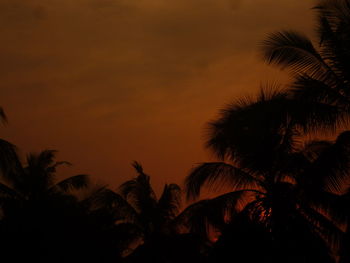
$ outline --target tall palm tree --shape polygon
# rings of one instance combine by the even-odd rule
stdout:
[[[256,98],[245,98],[227,106],[222,110],[219,118],[209,124],[207,145],[221,161],[209,163],[203,163],[194,168],[186,180],[186,189],[188,198],[195,198],[199,196],[201,188],[205,185],[216,188],[223,185],[231,191],[201,204],[205,212],[197,222],[197,226],[203,222],[208,222],[215,225],[231,221],[240,213],[242,207],[247,219],[264,230],[275,247],[275,261],[282,261],[293,262],[299,260],[310,260],[317,255],[319,249],[323,252],[320,262],[330,262],[331,258],[327,253],[327,243],[337,240],[341,232],[325,215],[328,211],[330,202],[337,197],[332,192],[339,191],[347,177],[350,166],[350,133],[346,132],[340,135],[335,142],[317,141],[302,144],[299,119],[295,119],[290,114],[295,106],[287,92],[277,91],[266,91],[262,90]],[[221,216],[221,222],[217,216],[213,217],[213,213]],[[289,255],[288,259],[282,259],[283,255]],[[327,212],[320,213],[321,208]]]
[[[273,33],[263,42],[262,51],[264,58],[267,63],[276,65],[283,69],[287,69],[292,72],[294,80],[288,91],[296,102],[302,107],[308,116],[305,127],[305,131],[327,131],[338,131],[339,128],[348,127],[349,122],[350,104],[350,0],[319,0],[315,9],[318,13],[317,17],[318,21],[317,26],[317,43],[315,46],[311,40],[302,34],[292,31],[284,31]],[[348,209],[343,209],[344,206],[349,206],[350,200],[345,193],[342,199],[337,201],[333,206],[341,209],[334,215],[344,214],[347,215],[346,224],[347,225],[346,236],[341,246],[341,262],[350,262],[350,256],[347,252],[350,242],[349,213]],[[309,105],[304,108],[303,105]]]
[[[317,33],[317,45],[314,45],[312,41],[306,36],[300,33],[293,31],[282,31],[270,34],[263,43],[262,48],[262,53],[264,58],[267,63],[276,65],[283,69],[288,69],[293,74],[294,80],[289,90],[299,105],[308,117],[304,127],[307,131],[311,130],[316,131],[323,127],[323,131],[336,131],[338,128],[346,126],[349,120],[350,110],[350,0],[319,0],[315,9],[318,13]]]

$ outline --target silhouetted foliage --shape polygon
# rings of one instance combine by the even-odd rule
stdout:
[[[194,225],[199,232],[208,229],[205,225],[210,224],[224,231],[226,222],[233,222],[238,213],[245,213],[248,221],[252,221],[252,226],[257,225],[267,233],[273,246],[280,245],[274,252],[273,259],[279,262],[285,254],[285,261],[309,261],[318,256],[318,250],[325,252],[321,262],[332,262],[331,257],[327,255],[327,245],[335,246],[342,233],[335,224],[328,219],[325,214],[332,211],[320,213],[320,209],[325,209],[331,200],[337,197],[335,191],[340,191],[348,175],[350,162],[350,155],[349,132],[341,133],[335,142],[317,141],[302,144],[298,125],[289,114],[288,106],[291,100],[282,91],[268,92],[262,91],[257,98],[248,98],[229,105],[222,111],[220,117],[209,124],[208,146],[220,158],[225,162],[203,163],[194,168],[186,180],[186,190],[189,198],[199,196],[202,185],[206,185],[216,188],[223,184],[226,188],[230,187],[233,191],[213,199],[205,201],[205,205],[191,216]],[[279,257],[277,251],[283,251]]]
[[[150,262],[158,263],[211,262],[266,262],[281,263],[308,262],[331,263],[339,259],[340,263],[350,263],[350,192],[349,183],[350,161],[350,131],[341,131],[334,140],[316,140],[309,137],[320,132],[335,134],[341,128],[348,128],[350,112],[350,0],[319,0],[315,9],[318,15],[317,46],[304,34],[289,30],[270,34],[262,44],[262,53],[266,62],[291,71],[294,80],[288,88],[283,90],[278,87],[264,88],[254,97],[245,97],[225,106],[217,118],[208,124],[206,146],[214,153],[218,161],[200,163],[192,169],[185,182],[187,199],[199,198],[203,186],[209,186],[210,190],[223,189],[227,192],[214,198],[197,201],[180,212],[181,190],[177,184],[166,184],[159,199],[153,189],[149,177],[138,162],[131,163],[137,173],[136,177],[125,182],[115,192],[106,186],[91,186],[88,175],[79,174],[57,182],[56,168],[70,163],[55,161],[56,151],[46,150],[36,154],[29,154],[23,164],[14,145],[0,138],[0,234],[1,260],[5,262],[123,262],[127,263]],[[8,121],[4,110],[0,106],[0,121],[4,124]],[[219,232],[221,237],[213,236]]]
[[[289,90],[303,111],[307,121],[304,124],[305,130],[319,131],[320,127],[324,131],[331,131],[335,132],[338,128],[346,126],[349,119],[349,107],[350,55],[350,33],[349,29],[350,23],[350,6],[348,0],[320,0],[315,9],[318,13],[318,24],[317,33],[318,47],[315,47],[311,40],[302,34],[294,31],[282,31],[271,34],[263,43],[262,49],[264,58],[267,63],[280,66],[282,69],[287,68],[293,73],[294,80]]]

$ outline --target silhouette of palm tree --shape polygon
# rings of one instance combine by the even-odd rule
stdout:
[[[292,72],[294,79],[289,91],[297,102],[300,108],[304,113],[306,120],[304,128],[308,131],[319,131],[321,127],[325,131],[335,131],[339,128],[347,124],[350,114],[350,28],[350,4],[349,0],[318,0],[319,4],[315,8],[318,13],[317,39],[319,44],[318,48],[315,47],[311,40],[302,34],[294,31],[283,31],[270,34],[268,38],[263,42],[262,49],[263,56],[266,62],[270,64],[274,64],[284,69],[288,68]]]
[[[15,169],[10,170],[7,174],[3,174],[3,182],[0,183],[0,194],[3,196],[25,201],[32,200],[38,200],[53,195],[66,193],[72,190],[77,190],[86,187],[88,184],[88,176],[83,174],[73,176],[58,182],[55,181],[56,168],[61,165],[70,163],[64,161],[62,162],[54,162],[56,151],[52,150],[45,150],[37,154],[29,154],[27,157],[27,161],[26,166],[22,166],[17,155],[13,156],[14,160],[12,162],[16,164]]]
[[[219,118],[209,124],[207,145],[222,162],[203,163],[194,168],[186,180],[186,190],[188,198],[195,198],[199,196],[202,186],[206,185],[215,188],[223,185],[233,191],[210,200],[201,201],[200,213],[195,213],[193,225],[199,227],[201,231],[206,228],[199,225],[209,223],[221,227],[227,222],[233,220],[242,207],[250,221],[263,227],[270,236],[271,240],[277,240],[274,258],[278,261],[283,259],[283,255],[287,255],[292,262],[299,260],[310,260],[318,254],[320,248],[322,252],[322,260],[326,262],[332,261],[327,254],[326,241],[334,245],[334,240],[338,240],[341,232],[324,214],[320,213],[320,209],[326,209],[331,200],[337,197],[331,191],[339,191],[347,177],[349,169],[350,132],[345,132],[338,136],[337,140],[333,143],[325,141],[313,141],[303,144],[301,141],[299,119],[295,120],[289,113],[294,105],[286,92],[262,90],[256,98],[245,98],[227,106],[222,110]]]
[[[150,176],[145,174],[141,165],[136,161],[132,164],[138,174],[134,179],[127,181],[120,186],[117,192],[112,191],[106,187],[101,187],[97,189],[82,201],[82,205],[89,210],[89,216],[99,225],[105,225],[117,232],[119,237],[118,242],[118,253],[124,257],[129,255],[141,244],[145,244],[136,257],[136,261],[141,260],[140,258],[150,256],[159,246],[159,242],[165,236],[172,234],[172,223],[179,211],[181,200],[181,190],[179,186],[175,184],[166,184],[160,197],[158,200],[150,182]]]
[[[1,219],[0,224],[1,236],[0,243],[5,247],[6,255],[15,262],[24,260],[25,258],[34,259],[39,262],[62,262],[60,261],[71,262],[78,257],[84,258],[86,253],[81,255],[83,244],[89,243],[82,239],[84,231],[88,232],[85,215],[79,205],[77,198],[70,191],[84,188],[88,185],[87,175],[78,175],[56,182],[56,171],[57,167],[68,162],[55,162],[56,151],[46,150],[36,154],[27,155],[25,166],[21,164],[17,155],[14,154],[16,166],[1,177],[0,192]],[[57,254],[58,246],[63,250]],[[15,253],[18,249],[22,253]]]
[[[181,203],[181,190],[179,186],[175,184],[166,184],[159,199],[157,199],[155,192],[154,192],[150,183],[150,176],[144,173],[142,166],[136,161],[132,164],[138,174],[137,177],[124,183],[119,187],[119,191],[122,197],[134,208],[138,223],[142,228],[146,237],[156,234],[166,233],[169,229],[170,223],[177,215],[179,211]]]
[[[350,0],[320,0],[315,8],[318,13],[317,36],[318,46],[313,45],[312,41],[300,33],[292,31],[284,31],[271,34],[263,43],[262,49],[264,58],[267,63],[276,65],[284,69],[289,69],[293,74],[294,80],[289,89],[289,93],[304,112],[306,119],[304,127],[305,131],[335,131],[348,125],[350,109],[350,27]],[[340,262],[350,262],[350,257],[347,252],[350,243],[349,216],[349,211],[343,208],[349,206],[349,199],[346,194],[340,198],[335,199],[332,203],[332,220],[340,220],[347,225],[346,234],[341,245],[341,257]],[[339,163],[345,161],[339,158]]]

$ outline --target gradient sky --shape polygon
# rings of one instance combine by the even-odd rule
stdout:
[[[212,159],[209,152],[204,149],[204,126],[224,104],[240,96],[254,93],[262,82],[286,82],[286,76],[280,71],[264,65],[259,58],[258,46],[268,33],[283,29],[294,29],[313,36],[314,12],[310,9],[316,1],[310,0],[147,0],[0,0],[0,105],[5,109],[10,123],[0,130],[0,135],[18,146],[23,156],[27,153],[48,149],[59,149],[58,159],[72,162],[74,166],[62,169],[64,174],[89,173],[97,181],[115,186],[135,175],[130,163],[136,159],[152,177],[152,182],[157,192],[167,183],[175,182],[181,184],[188,172],[196,163]]]

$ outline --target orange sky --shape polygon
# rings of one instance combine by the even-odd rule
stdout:
[[[258,57],[258,43],[270,32],[282,29],[296,29],[311,36],[314,18],[311,8],[316,1],[309,0],[115,0],[0,0],[0,29],[1,33],[0,50],[0,104],[5,110],[9,118],[9,125],[0,129],[0,136],[18,145],[22,154],[45,149],[59,149],[58,159],[72,162],[74,166],[64,170],[64,174],[89,173],[97,181],[109,184],[113,187],[134,176],[130,163],[135,159],[143,164],[145,171],[152,175],[152,181],[158,193],[165,183],[175,182],[181,184],[194,163],[210,160],[210,155],[203,147],[203,128],[206,122],[215,116],[219,108],[236,97],[254,92],[260,83],[282,81],[286,78],[282,73],[264,65]]]

